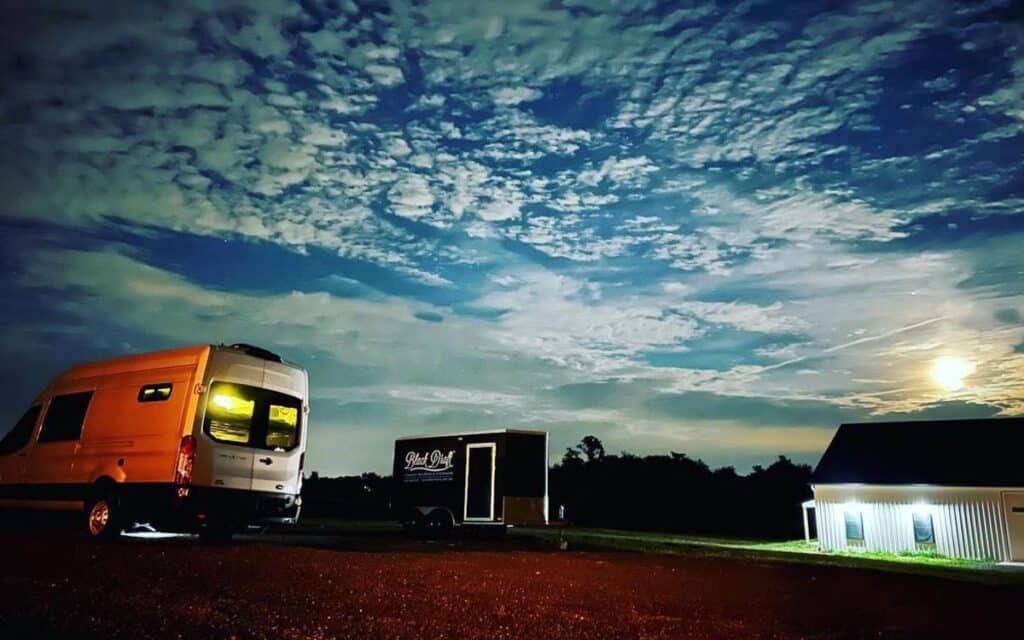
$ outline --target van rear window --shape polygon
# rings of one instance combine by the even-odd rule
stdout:
[[[297,443],[299,406],[288,406],[271,403],[270,408],[266,438],[266,445],[271,448],[291,449]]]
[[[171,395],[173,386],[172,383],[161,383],[157,384],[151,384],[141,387],[138,396],[138,402],[156,402],[168,400]]]
[[[78,440],[81,436],[82,428],[88,407],[92,397],[92,391],[55,396],[50,401],[38,438],[40,443]]]
[[[249,444],[255,407],[255,402],[246,391],[245,387],[238,385],[230,385],[223,383],[216,383],[211,388],[206,417],[206,430],[211,437],[219,441],[241,444]]]
[[[263,449],[289,450],[298,446],[301,423],[302,401],[298,398],[266,389],[245,385],[214,381],[210,388],[203,430],[214,439],[226,443]]]

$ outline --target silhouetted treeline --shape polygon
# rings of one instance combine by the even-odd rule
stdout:
[[[712,470],[704,462],[681,453],[640,457],[624,452],[618,455],[607,455],[601,441],[589,435],[575,447],[568,449],[561,463],[551,467],[549,476],[550,516],[557,519],[559,506],[565,505],[565,517],[573,525],[728,536],[788,539],[803,536],[801,502],[810,498],[810,466],[794,464],[782,455],[768,467],[755,466],[748,475],[739,475],[731,466]],[[303,481],[303,517],[335,517],[357,519],[390,519],[392,479],[372,473],[334,478],[319,477],[315,472]]]
[[[577,525],[700,534],[761,538],[795,538],[803,536],[801,503],[810,497],[810,466],[795,464],[783,456],[766,468],[756,465],[748,475],[738,475],[732,466],[711,470],[703,461],[673,452],[668,455],[637,456],[624,452],[619,455],[608,455],[597,437],[587,436],[577,446],[567,450],[562,462],[550,470],[550,505],[552,517],[557,517],[559,505],[565,505],[565,519]]]
[[[360,476],[349,476],[330,478],[320,476],[315,472],[304,479],[302,493],[303,498],[302,517],[333,517],[376,520],[390,519],[390,501],[392,481],[391,476],[383,477],[373,473],[365,473]]]

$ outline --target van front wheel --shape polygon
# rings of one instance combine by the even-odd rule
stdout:
[[[111,495],[103,495],[87,503],[85,511],[86,529],[90,536],[96,539],[112,539],[118,536],[122,531],[120,510],[116,500]]]

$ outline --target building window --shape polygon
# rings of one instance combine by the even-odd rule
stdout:
[[[934,547],[935,543],[933,523],[932,515],[925,513],[913,513],[913,526],[915,543],[920,547]]]
[[[845,527],[846,539],[849,544],[856,546],[862,546],[864,542],[863,518],[861,512],[852,511],[848,511],[844,513],[845,521]]]
[[[50,401],[38,438],[39,443],[74,441],[80,438],[85,417],[93,392],[83,392],[65,395],[54,396]]]
[[[152,384],[141,387],[138,396],[138,402],[154,402],[165,401],[169,399],[171,395],[173,386],[171,383],[159,383],[157,384]]]

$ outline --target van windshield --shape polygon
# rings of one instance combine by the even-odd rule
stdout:
[[[41,406],[32,406],[26,412],[10,431],[5,435],[0,443],[0,455],[5,455],[18,451],[28,444],[41,411]]]
[[[222,382],[216,382],[211,385],[204,422],[204,430],[212,439],[225,443],[274,450],[290,450],[298,444],[302,403],[300,399],[258,387]]]

